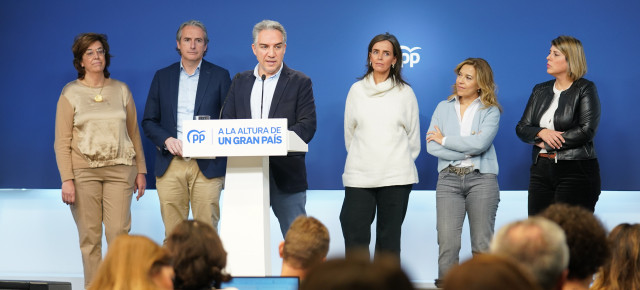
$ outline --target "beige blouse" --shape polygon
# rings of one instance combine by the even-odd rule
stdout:
[[[114,165],[136,165],[139,173],[147,173],[143,149],[137,122],[136,108],[130,91],[127,85],[117,80],[106,79],[101,93],[99,88],[92,88],[83,84],[78,80],[68,83],[63,89],[57,105],[54,146],[58,168],[63,182],[74,178],[73,170],[83,168],[95,168]],[[100,93],[102,99],[95,97]]]

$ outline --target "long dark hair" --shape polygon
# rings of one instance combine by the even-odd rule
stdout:
[[[408,83],[403,79],[401,74],[402,62],[402,53],[401,48],[399,42],[395,36],[387,32],[386,33],[377,35],[371,40],[368,47],[366,60],[367,72],[361,77],[358,79],[363,79],[373,72],[373,68],[370,63],[369,53],[371,53],[373,46],[377,43],[381,41],[388,41],[392,44],[393,48],[393,55],[397,60],[395,66],[390,67],[389,77],[392,77],[392,79],[396,85],[401,84],[408,85]]]

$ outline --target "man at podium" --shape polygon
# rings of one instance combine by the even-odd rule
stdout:
[[[155,166],[156,184],[165,231],[165,240],[175,226],[188,218],[190,206],[194,219],[207,223],[217,229],[220,213],[219,201],[226,169],[226,158],[206,159],[194,159],[182,157],[182,135],[187,133],[182,130],[184,121],[193,120],[195,116],[206,116],[217,120],[231,81],[229,72],[225,69],[202,59],[207,51],[209,41],[206,28],[200,21],[191,20],[182,24],[177,32],[177,50],[181,57],[180,61],[157,71],[150,87],[143,118],[142,125],[145,134],[157,148]]]
[[[311,79],[301,72],[291,69],[282,62],[286,49],[286,32],[283,26],[278,22],[270,20],[264,20],[254,25],[252,50],[259,62],[254,69],[239,73],[234,77],[225,102],[222,115],[223,119],[251,119],[284,118],[288,119],[288,130],[295,132],[305,143],[309,143],[315,134],[316,128],[316,115]],[[300,215],[306,215],[305,209],[307,184],[305,158],[305,152],[291,152],[286,156],[271,156],[269,160],[270,194],[270,203],[275,215],[279,220],[281,231],[284,237],[294,219]]]

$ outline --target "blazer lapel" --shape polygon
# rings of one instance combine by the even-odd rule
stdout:
[[[275,113],[278,105],[283,96],[285,90],[287,85],[290,78],[289,74],[290,72],[288,67],[283,63],[283,68],[277,84],[274,93],[268,116],[268,118],[274,118]]]
[[[211,72],[206,64],[204,60],[203,60],[201,65],[200,72],[196,94],[196,97],[194,107],[194,116],[199,114],[199,109],[203,101],[205,93],[207,89],[209,83],[209,79]]]
[[[177,107],[179,90],[180,70],[180,63],[177,63],[174,68],[172,74],[169,84],[169,94],[166,96],[170,98],[171,107],[170,111],[172,115],[174,123],[177,125]]]
[[[237,86],[243,91],[238,92],[238,96],[242,96],[243,105],[244,111],[236,117],[243,119],[252,119],[251,110],[251,103],[250,98],[251,100],[252,91],[255,81],[256,77],[252,74],[248,75],[244,81],[246,81],[246,85],[241,85]]]

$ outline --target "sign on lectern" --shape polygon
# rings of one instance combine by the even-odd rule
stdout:
[[[225,187],[221,200],[220,235],[227,254],[227,271],[233,276],[262,276],[271,275],[271,260],[269,198],[269,156],[283,156],[290,152],[308,152],[308,146],[293,132],[287,130],[287,119],[236,119],[234,120],[191,120],[183,122],[183,156],[195,158],[211,158],[227,156],[227,169],[225,177]]]

